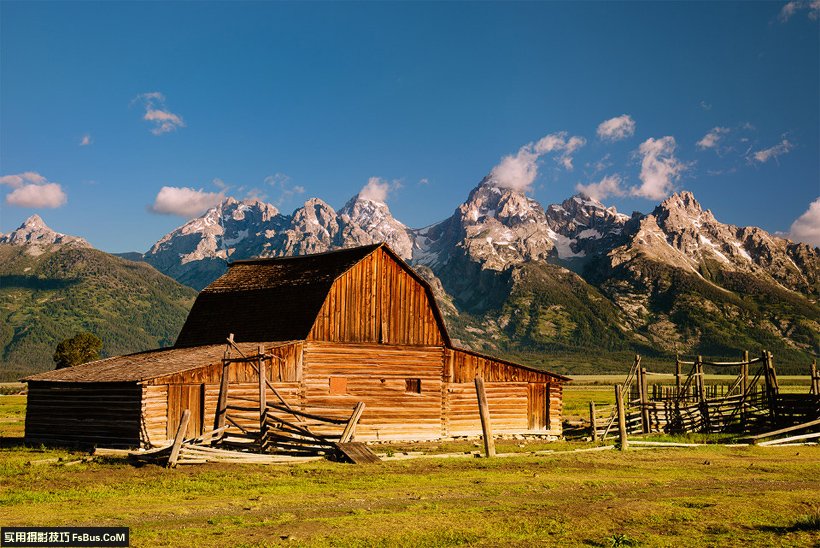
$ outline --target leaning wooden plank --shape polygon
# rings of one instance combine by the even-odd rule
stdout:
[[[116,449],[114,448],[96,447],[92,453],[95,456],[128,457],[132,452],[132,450],[126,449]]]
[[[180,421],[171,450],[171,452],[167,466],[170,468],[175,466],[178,458],[183,439],[186,433],[191,413],[189,409],[185,409],[182,414]]]
[[[812,433],[806,434],[793,436],[759,443],[756,445],[763,446],[769,446],[801,440],[812,439],[820,438],[820,433]]]
[[[363,464],[380,463],[381,459],[367,447],[364,443],[358,442],[348,442],[344,443],[339,443],[335,444],[336,448],[348,459],[355,464]]]
[[[630,444],[642,446],[665,447],[698,447],[706,444],[686,443],[664,442],[643,441],[630,439]]]
[[[813,426],[820,425],[820,419],[819,419],[785,428],[756,435],[744,437],[743,439],[750,439],[752,440],[763,439],[781,434],[799,430]]]

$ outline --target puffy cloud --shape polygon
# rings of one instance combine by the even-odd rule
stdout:
[[[820,17],[820,0],[794,0],[786,3],[781,9],[779,16],[780,22],[787,22],[793,16],[800,11],[807,10],[809,19],[816,20]]]
[[[290,183],[291,178],[287,175],[283,173],[276,173],[273,175],[267,176],[264,180],[265,183],[279,190],[280,194],[275,203],[277,206],[281,206],[289,199],[296,195],[304,194],[306,190],[304,186],[298,185],[291,186]]]
[[[543,156],[550,153],[558,153],[556,161],[567,170],[573,170],[572,157],[573,153],[587,143],[583,137],[574,136],[567,138],[567,132],[558,132],[544,137],[536,142],[523,145],[515,155],[506,155],[491,171],[490,178],[497,187],[511,189],[525,192],[531,190],[531,186],[538,173],[538,160]]]
[[[358,192],[358,199],[368,200],[381,203],[385,203],[390,193],[402,187],[401,181],[396,181],[390,182],[384,179],[377,177],[370,177],[366,185]]]
[[[160,189],[150,210],[155,213],[162,214],[175,215],[186,218],[193,218],[222,202],[225,197],[224,192],[207,192],[202,189],[197,190],[192,188],[164,186]]]
[[[629,190],[631,195],[654,200],[664,199],[673,190],[675,182],[681,177],[687,166],[675,157],[676,142],[673,136],[666,136],[659,139],[649,138],[640,145],[638,153],[641,158],[641,169],[639,177],[642,185],[633,187]]]
[[[154,127],[150,131],[155,135],[159,135],[173,131],[181,127],[185,127],[185,124],[181,116],[173,113],[167,108],[165,98],[163,94],[159,92],[150,92],[138,95],[133,101],[140,101],[145,109],[145,113],[143,119],[152,123]]]
[[[596,183],[592,183],[585,185],[578,183],[575,188],[579,192],[586,196],[595,200],[601,201],[607,197],[612,195],[617,196],[624,196],[626,193],[622,186],[622,180],[620,176],[618,174],[606,176]]]
[[[811,203],[808,210],[795,220],[791,226],[789,234],[789,238],[795,241],[800,241],[816,247],[820,247],[820,197],[819,197]]]
[[[764,163],[776,158],[789,152],[795,147],[791,142],[784,138],[780,143],[772,147],[754,152],[750,157],[750,161],[756,161],[760,163]]]
[[[0,176],[0,185],[7,185],[13,190],[7,194],[5,200],[8,205],[31,208],[59,208],[67,202],[67,196],[60,184],[48,181],[45,177],[35,172],[24,172],[19,174]]]
[[[7,175],[0,177],[0,185],[6,185],[16,189],[28,184],[42,185],[47,183],[47,179],[43,176],[36,172],[23,172],[23,173],[12,175]]]
[[[700,140],[696,144],[697,147],[703,150],[710,149],[716,149],[723,135],[729,133],[729,128],[723,127],[714,127]]]
[[[612,118],[601,123],[597,129],[597,134],[600,139],[613,142],[622,140],[630,137],[634,135],[636,125],[634,120],[629,115],[625,114],[620,116]]]
[[[91,136],[88,134],[84,134],[79,144],[79,146],[87,146],[91,144],[92,144]]]

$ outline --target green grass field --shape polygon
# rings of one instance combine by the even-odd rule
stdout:
[[[32,461],[57,458],[72,462],[85,455],[64,450],[21,446],[26,396],[0,396],[0,525],[130,526],[132,546],[544,546],[817,546],[820,541],[820,446],[774,448],[721,446],[678,449],[583,452],[571,450],[592,447],[591,443],[498,441],[499,453],[551,449],[553,454],[496,458],[421,458],[364,466],[319,462],[297,465],[200,465],[168,470],[152,465],[136,467],[115,458],[66,466],[62,462],[28,465]],[[375,451],[396,456],[406,451],[433,453],[477,451],[475,441],[374,446]],[[590,395],[605,404],[611,390],[604,385],[578,385],[566,390],[566,409],[583,409]]]

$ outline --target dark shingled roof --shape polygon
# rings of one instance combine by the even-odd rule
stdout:
[[[187,347],[219,343],[233,333],[235,341],[278,341],[306,339],[333,283],[336,279],[383,244],[365,246],[317,254],[291,257],[237,261],[230,265],[228,272],[208,286],[199,294],[177,339],[175,347]]]
[[[23,381],[62,382],[138,382],[190,370],[220,362],[224,355],[226,343],[191,348],[179,349],[173,348],[154,350],[127,355],[108,358],[66,368],[46,372],[26,377]],[[258,344],[262,344],[266,348],[288,344],[284,342],[277,343],[246,343],[237,345],[245,355],[256,354]],[[232,354],[235,358],[237,354],[234,350]]]

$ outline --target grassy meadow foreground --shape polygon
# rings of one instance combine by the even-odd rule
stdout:
[[[679,449],[579,452],[567,451],[592,447],[589,443],[498,441],[500,453],[546,450],[555,452],[537,456],[516,456],[490,460],[469,457],[393,460],[369,467],[321,462],[289,466],[219,465],[191,466],[168,470],[154,466],[135,467],[114,459],[72,464],[28,462],[61,457],[72,463],[85,454],[21,446],[26,396],[0,395],[0,525],[74,525],[131,527],[132,546],[445,546],[449,545],[520,546],[540,545],[583,546],[714,546],[719,545],[814,546],[820,543],[820,447],[706,447]],[[375,446],[377,452],[398,457],[405,452],[444,453],[477,451],[474,441]],[[567,389],[566,408],[582,410],[595,387],[581,386]]]

